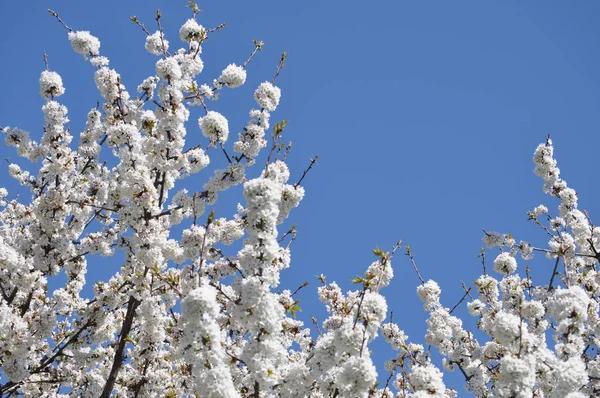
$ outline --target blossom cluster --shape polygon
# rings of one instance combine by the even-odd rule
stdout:
[[[543,191],[559,199],[557,216],[542,204],[527,214],[549,235],[548,248],[537,248],[508,234],[484,232],[483,242],[494,261],[465,293],[467,311],[476,321],[476,331],[442,303],[442,290],[436,281],[423,281],[416,291],[428,316],[424,344],[413,343],[399,326],[405,319],[388,315],[398,304],[388,302],[383,294],[394,278],[393,253],[375,249],[376,258],[348,291],[321,275],[317,293],[328,314],[322,322],[315,321],[317,334],[295,317],[299,309],[298,291],[281,288],[281,273],[291,265],[291,244],[296,235],[293,227],[285,234],[286,220],[306,195],[301,181],[290,183],[291,172],[278,146],[283,124],[276,123],[272,149],[265,163],[256,161],[267,146],[266,134],[282,96],[274,80],[262,82],[254,92],[255,106],[235,142],[227,141],[234,127],[224,115],[210,108],[221,92],[247,83],[247,65],[230,64],[209,84],[197,81],[204,68],[201,49],[214,32],[197,23],[195,15],[178,29],[183,47],[173,51],[162,28],[152,34],[146,30],[145,49],[156,57],[155,74],[144,79],[133,95],[100,51],[100,40],[86,31],[68,31],[73,49],[95,67],[94,80],[103,102],[89,111],[76,145],[70,132],[67,108],[57,100],[65,91],[59,72],[44,70],[39,80],[44,120],[43,136],[36,141],[21,129],[4,127],[5,141],[24,159],[41,163],[34,173],[13,162],[8,174],[31,192],[30,200],[22,200],[0,187],[0,394],[9,396],[40,397],[180,397],[329,397],[346,398],[455,397],[457,392],[447,386],[443,372],[458,371],[464,378],[466,389],[478,397],[580,397],[600,395],[600,361],[595,353],[598,348],[600,277],[597,271],[600,231],[578,207],[577,193],[562,180],[549,138],[534,153],[535,173],[543,179]],[[101,264],[114,272],[110,280],[94,282],[92,296],[83,294],[90,255],[112,256],[120,252],[121,260]],[[219,194],[239,185],[244,197],[231,218],[214,215]],[[549,282],[536,286],[523,264],[540,251],[550,260]],[[380,334],[390,346],[390,356],[379,373],[371,349]],[[206,178],[199,191],[191,192],[180,183],[195,173]],[[50,292],[48,280],[64,274],[65,284]],[[226,166],[207,172],[213,158],[222,156]],[[201,114],[195,123],[188,123],[196,108]],[[248,168],[263,165],[251,179]],[[433,359],[433,348],[443,358],[440,364]]]

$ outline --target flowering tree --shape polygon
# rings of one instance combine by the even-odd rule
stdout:
[[[104,102],[89,112],[76,149],[67,125],[67,109],[57,101],[65,91],[59,74],[46,68],[40,76],[40,93],[46,99],[44,133],[39,144],[18,128],[2,127],[8,145],[14,146],[20,156],[42,165],[34,176],[12,162],[9,174],[31,192],[31,201],[21,202],[0,188],[0,345],[1,391],[3,396],[50,397],[68,396],[245,397],[455,397],[456,392],[445,387],[442,371],[429,359],[433,347],[442,355],[444,369],[462,373],[466,389],[480,397],[583,397],[600,395],[600,362],[596,359],[600,278],[597,272],[600,231],[577,206],[577,194],[560,178],[550,138],[535,150],[535,171],[544,181],[544,192],[561,199],[557,216],[550,216],[547,207],[539,206],[528,216],[549,235],[549,248],[536,248],[509,235],[485,232],[484,243],[494,254],[493,273],[488,274],[483,251],[483,274],[475,282],[475,293],[465,292],[469,311],[477,320],[478,331],[465,330],[461,320],[440,303],[440,287],[433,281],[422,280],[417,292],[430,316],[425,345],[412,343],[391,318],[382,290],[393,279],[392,259],[400,244],[390,251],[374,250],[376,258],[363,275],[354,279],[357,289],[346,293],[320,275],[319,296],[330,316],[316,328],[316,336],[295,317],[298,306],[294,291],[278,291],[280,271],[290,266],[290,245],[283,243],[295,234],[293,229],[282,235],[277,228],[305,196],[301,181],[317,159],[313,159],[298,182],[290,184],[285,145],[280,143],[286,122],[276,123],[269,143],[270,117],[279,104],[281,93],[275,84],[285,59],[283,54],[273,80],[262,83],[253,94],[257,104],[241,134],[231,138],[227,118],[209,107],[221,91],[245,84],[247,65],[263,45],[259,41],[244,65],[230,64],[210,86],[196,81],[203,68],[202,45],[216,29],[206,29],[195,20],[199,9],[192,3],[192,16],[178,31],[184,47],[172,52],[157,11],[158,30],[153,34],[133,16],[132,20],[147,34],[145,48],[157,56],[156,75],[143,80],[133,97],[101,53],[99,40],[86,31],[73,31],[55,12],[49,11],[67,30],[73,49],[98,69],[93,77]],[[82,297],[89,255],[112,256],[118,249],[124,253],[123,266],[110,280],[94,283],[94,298]],[[554,266],[546,285],[534,286],[528,272],[520,276],[516,257],[528,259],[537,251],[545,253]],[[212,208],[221,192],[243,183],[244,203],[230,219],[216,217]],[[213,173],[200,191],[176,190],[179,181],[208,167],[210,156],[225,156],[228,166]],[[368,345],[381,333],[392,348],[379,381]],[[197,125],[206,141],[186,143],[186,125],[192,105],[205,110]],[[47,278],[64,271],[67,284],[49,294]],[[112,168],[100,157],[102,148],[110,148],[115,160]],[[244,239],[240,251],[230,256],[224,247]],[[179,241],[170,235],[174,225],[184,225]],[[246,177],[250,166],[259,170],[258,178]],[[256,161],[264,148],[268,154],[266,164]],[[418,272],[410,247],[403,247],[405,252]]]

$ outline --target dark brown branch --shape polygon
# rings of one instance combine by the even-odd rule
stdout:
[[[316,154],[314,158],[312,158],[310,163],[307,169],[304,170],[303,174],[299,180],[295,185],[294,183],[294,188],[297,188],[301,183],[308,173],[316,163],[318,159],[318,154]]]
[[[2,285],[0,283],[0,290],[2,293],[3,298],[4,298],[8,305],[10,305],[16,296],[17,292],[18,292],[18,288],[15,286],[10,294],[11,295],[6,295],[6,293]]]
[[[24,304],[20,307],[20,316],[23,317],[30,307],[33,295],[33,289],[28,295],[26,300]]]
[[[278,239],[278,243],[280,243],[289,235],[293,235],[292,241],[293,240],[297,239],[296,238],[297,233],[295,227],[296,229],[296,224],[293,224],[291,228],[283,235]]]
[[[91,162],[96,158],[90,157],[89,157],[84,166],[80,172],[80,174],[83,174],[91,164]],[[99,146],[103,146],[103,145],[106,141],[108,136],[106,133],[99,143]]]
[[[465,378],[466,382],[470,385],[470,379],[473,377],[467,375],[464,369],[460,363],[455,361],[451,361],[450,363],[457,366]]]
[[[362,290],[360,299],[357,310],[356,316],[354,320],[353,328],[354,330],[360,317],[360,313],[361,309],[364,299],[367,290],[365,286],[363,286],[363,290]]]
[[[300,290],[309,285],[309,283],[310,282],[306,281],[296,289],[291,295],[292,296],[296,295]]]
[[[464,301],[469,294],[472,288],[470,286],[466,291],[465,293],[460,300],[449,312],[449,314],[452,314],[457,307]],[[464,281],[463,284],[464,286]]]
[[[385,394],[385,392],[387,389],[391,380],[395,374],[395,372],[396,374],[395,367],[394,368],[390,373],[387,379],[383,389],[382,388],[382,393],[381,398],[384,398]],[[395,363],[395,360],[394,361]]]
[[[142,373],[142,377],[141,379],[136,385],[134,389],[134,398],[138,397],[144,384],[147,382],[146,374],[150,363],[147,357],[144,361],[144,365]]]
[[[75,204],[81,206],[86,206],[91,207],[97,209],[114,212],[117,213],[118,211],[117,209],[109,208],[92,204],[85,203],[78,201],[73,200],[69,200],[65,203],[68,204]]]
[[[231,165],[232,162],[229,155],[228,154],[223,144],[224,143],[220,143],[220,146],[227,159],[228,163],[230,163]]]
[[[172,212],[183,208],[182,204],[171,209],[166,210],[158,214],[150,216],[152,217],[150,218],[155,218],[157,219],[163,216],[170,215]]]
[[[212,209],[210,214],[209,215],[206,226],[200,251],[199,265],[198,270],[198,282],[199,286],[201,285],[202,277],[202,267],[204,259],[204,251],[206,240],[206,238],[209,232],[209,229],[214,220],[214,209]]]
[[[556,261],[552,274],[547,291],[550,292],[552,289],[553,291],[553,285],[554,279],[557,274],[557,269],[560,261],[560,257],[557,257]]]
[[[255,398],[259,398],[260,396],[260,386],[257,380],[254,385],[254,392],[252,397]]]
[[[164,198],[164,190],[165,184],[166,172],[163,172],[162,174],[162,178],[160,182],[159,204],[159,208],[162,207]]]
[[[135,315],[136,310],[140,302],[133,297],[130,297],[126,314],[119,337],[118,347],[115,353],[111,370],[100,398],[109,398],[113,390],[118,374],[123,362],[125,349],[127,341],[126,340],[131,329]]]
[[[50,357],[43,358],[40,364],[30,372],[33,374],[40,373],[47,367],[54,362],[55,359],[60,356],[63,352],[72,342],[76,340],[79,336],[91,323],[91,321],[88,321],[62,346],[57,350],[57,352]],[[17,383],[10,381],[0,386],[0,394],[4,394],[9,392],[12,389],[22,384],[22,381]]]
[[[50,357],[42,360],[41,364],[37,368],[32,371],[32,373],[38,373],[40,372],[54,361],[58,356],[62,355],[63,351],[74,341],[76,340],[87,327],[91,325],[92,321],[90,319],[63,345]]]

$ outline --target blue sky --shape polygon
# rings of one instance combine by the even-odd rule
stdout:
[[[287,1],[204,1],[199,22],[210,28],[228,20],[228,26],[205,43],[203,80],[210,83],[228,63],[242,63],[252,49],[252,38],[265,41],[265,49],[250,63],[248,83],[240,89],[225,92],[213,108],[227,115],[233,130],[242,128],[253,105],[252,92],[260,82],[271,79],[282,51],[288,51],[287,65],[277,81],[282,90],[282,102],[272,120],[289,119],[286,138],[294,142],[289,164],[296,181],[314,154],[319,153],[319,164],[304,181],[308,194],[289,222],[298,224],[298,238],[292,246],[292,268],[284,273],[282,287],[294,289],[305,280],[312,282],[300,297],[304,320],[313,314],[323,321],[324,312],[316,297],[316,275],[323,273],[345,287],[373,261],[372,247],[391,248],[398,239],[411,246],[424,279],[436,279],[443,289],[442,300],[450,308],[462,297],[461,279],[470,284],[482,270],[477,256],[481,247],[482,228],[507,233],[543,246],[545,235],[527,220],[525,212],[544,202],[553,210],[557,202],[542,195],[540,179],[533,174],[532,153],[550,132],[564,179],[580,193],[580,206],[598,219],[597,150],[599,146],[600,64],[600,3],[589,1],[371,1]],[[75,30],[89,30],[101,40],[101,49],[131,91],[154,70],[154,58],[143,49],[145,35],[128,18],[135,14],[153,32],[155,8],[161,8],[168,39],[178,44],[178,27],[191,15],[183,2],[105,0],[101,2],[0,2],[0,72],[4,94],[0,98],[0,126],[22,127],[39,139],[43,122],[37,78],[44,67],[42,53],[47,52],[51,69],[61,73],[67,92],[60,100],[68,106],[73,134],[81,132],[87,112],[100,100],[93,82],[93,68],[71,49],[64,30],[45,10],[50,6]],[[418,281],[406,257],[399,251],[394,262],[396,280],[386,293],[394,318],[414,341],[423,342],[426,318],[415,292]],[[239,190],[224,198],[221,216],[232,216],[235,203],[242,200]],[[90,267],[89,280],[116,272],[105,262]],[[532,265],[547,284],[552,265],[540,257]],[[208,172],[184,185],[198,190],[208,176]],[[18,160],[14,150],[1,147],[0,156]],[[189,124],[188,137],[201,135],[193,119]],[[12,180],[3,176],[0,184],[17,193]],[[451,377],[449,383],[462,392],[461,381]],[[0,174],[7,176],[7,163],[0,163]]]

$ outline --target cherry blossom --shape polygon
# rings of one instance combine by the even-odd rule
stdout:
[[[120,75],[100,53],[100,40],[87,31],[72,31],[53,10],[51,14],[67,29],[72,48],[94,67],[92,78],[103,101],[87,112],[77,141],[70,132],[68,108],[58,100],[65,91],[59,71],[44,70],[39,78],[44,130],[37,142],[20,128],[2,127],[6,144],[34,165],[10,162],[8,174],[31,193],[26,199],[0,187],[0,391],[3,396],[46,397],[184,397],[329,397],[333,398],[402,397],[455,397],[459,393],[447,385],[447,372],[455,372],[463,378],[465,390],[479,397],[579,397],[600,395],[600,361],[595,353],[598,347],[600,278],[598,271],[600,231],[579,207],[577,192],[562,180],[550,138],[534,151],[534,172],[543,179],[542,190],[559,202],[556,211],[540,204],[527,214],[549,239],[546,247],[536,247],[507,233],[483,231],[482,274],[466,287],[461,301],[448,307],[438,282],[422,278],[409,245],[373,250],[374,258],[348,290],[320,274],[317,293],[327,315],[310,326],[300,316],[300,287],[283,286],[281,273],[291,266],[296,229],[289,221],[307,193],[302,184],[316,157],[303,173],[289,168],[286,159],[289,148],[282,140],[286,121],[269,124],[282,98],[277,82],[285,53],[273,78],[258,85],[248,120],[231,129],[238,132],[235,143],[228,142],[231,127],[227,117],[213,109],[214,101],[246,82],[249,62],[263,44],[254,40],[254,52],[243,65],[229,64],[218,77],[203,77],[202,47],[211,43],[217,29],[206,29],[195,20],[200,9],[193,5],[193,16],[178,29],[184,47],[172,50],[157,13],[158,31],[152,34],[135,18],[131,18],[147,37],[139,43],[158,58],[132,94]],[[386,301],[385,294],[399,270],[398,250],[404,251],[422,283],[415,289],[427,315],[425,337],[413,339],[401,329],[409,320],[391,313],[403,304]],[[242,195],[233,215],[215,214],[220,193],[237,189]],[[517,255],[528,261],[540,252],[539,260],[548,264],[547,281],[534,280]],[[101,265],[113,273],[107,280],[90,281],[86,272],[92,255],[103,256]],[[389,351],[375,356],[372,350],[379,335]],[[64,284],[49,292],[49,278],[64,275]],[[460,319],[455,309],[464,305],[472,318]],[[386,355],[385,363],[376,363],[380,355]]]

